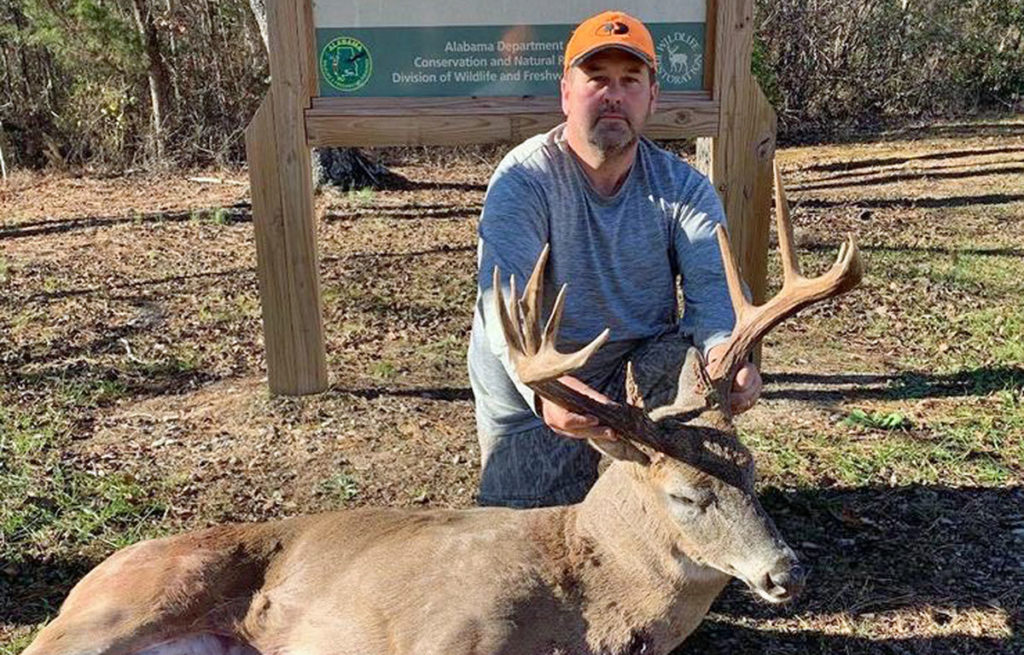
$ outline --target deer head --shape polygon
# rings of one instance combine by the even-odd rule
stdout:
[[[581,367],[609,337],[608,329],[576,353],[558,353],[555,344],[567,287],[561,288],[544,329],[539,328],[544,272],[548,251],[545,246],[521,299],[507,308],[501,290],[499,270],[494,271],[495,302],[517,376],[543,398],[577,413],[594,416],[617,432],[619,440],[591,444],[630,469],[649,510],[665,525],[673,526],[679,551],[693,561],[738,578],[765,600],[776,603],[792,599],[803,586],[804,572],[755,496],[753,456],[737,438],[728,398],[735,374],[760,338],[781,321],[809,304],[843,293],[860,283],[861,266],[854,238],[844,243],[834,266],[819,278],[802,278],[793,249],[788,207],[777,168],[775,178],[778,228],[784,278],[782,291],[762,306],[753,306],[743,297],[738,269],[722,227],[716,228],[737,323],[722,358],[709,367],[695,348],[689,350],[682,364],[674,400],[659,407],[647,408],[630,365],[627,369],[627,404],[602,404],[559,382],[559,378]],[[516,298],[516,280],[512,278],[510,293]]]

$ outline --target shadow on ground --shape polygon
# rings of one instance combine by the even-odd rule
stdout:
[[[910,209],[959,208],[986,205],[1000,205],[1024,201],[1024,194],[1011,194],[995,193],[987,194],[941,197],[879,198],[822,199],[814,198],[801,200],[796,206],[803,208],[826,209],[845,207],[854,207],[866,209]]]
[[[962,158],[975,158],[981,156],[1004,154],[1010,154],[1024,152],[1024,146],[1008,146],[993,148],[974,148],[951,151],[945,150],[939,152],[879,158],[871,158],[848,160],[818,164],[802,167],[802,170],[826,173],[854,171],[881,167],[907,164],[914,161],[924,161],[933,160],[946,161]]]
[[[54,615],[73,585],[99,562],[85,559],[77,559],[57,561],[49,560],[27,559],[16,563],[6,563],[0,570],[0,615],[6,623],[21,625],[35,625],[47,620]]]
[[[675,655],[758,653],[898,654],[931,655],[943,654],[1002,655],[1024,651],[1024,488],[951,488],[914,485],[896,488],[811,489],[791,491],[769,489],[762,494],[763,503],[784,536],[810,570],[807,589],[791,607],[777,608],[758,601],[735,581],[713,606],[710,617]],[[886,612],[911,611],[913,618],[921,617],[914,632],[951,630],[936,638],[913,636],[880,639],[845,634],[851,625],[885,620]],[[972,611],[988,616],[973,635],[958,627],[972,619],[956,618]],[[801,619],[834,625],[836,631],[800,630]],[[757,620],[781,619],[787,628],[757,628]]]
[[[863,252],[875,252],[904,253],[911,252],[937,254],[952,256],[957,255],[967,255],[1001,257],[1024,257],[1024,249],[1008,247],[971,247],[900,245],[865,245],[859,244],[858,249]],[[808,252],[815,251],[831,252],[837,249],[835,243],[809,242],[800,245],[800,249]]]
[[[761,397],[772,400],[796,400],[814,403],[831,403],[854,400],[903,400],[976,396],[985,396],[998,391],[1024,388],[1024,366],[988,366],[964,370],[948,374],[933,374],[914,371],[908,371],[891,374],[841,374],[765,373],[766,390]]]
[[[221,211],[220,220],[226,223],[252,223],[251,204],[247,202],[241,202],[227,207],[194,209],[186,211],[159,211],[120,216],[88,216],[56,220],[48,219],[18,223],[0,228],[0,241],[36,236],[59,234],[91,228],[105,228],[128,224],[153,224],[209,220],[216,212]]]
[[[969,170],[943,171],[931,169],[904,171],[882,175],[860,176],[855,179],[838,179],[834,177],[818,181],[793,186],[792,191],[799,191],[850,189],[889,184],[902,184],[912,181],[926,180],[930,181],[943,180],[955,180],[996,175],[1018,175],[1024,172],[1024,166],[980,167],[976,166]]]

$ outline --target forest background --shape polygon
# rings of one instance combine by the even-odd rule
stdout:
[[[263,96],[268,82],[267,60],[260,31],[249,0],[0,0],[0,146],[9,168],[80,168],[105,172],[172,167],[233,166],[244,161],[243,131]],[[851,132],[986,112],[1004,113],[1024,110],[1024,3],[1019,0],[757,0],[754,70],[779,114],[780,138],[784,143],[837,137]]]

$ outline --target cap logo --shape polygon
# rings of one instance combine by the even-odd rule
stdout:
[[[629,26],[621,22],[615,21],[605,23],[598,28],[598,35],[618,35],[627,34],[629,31]]]

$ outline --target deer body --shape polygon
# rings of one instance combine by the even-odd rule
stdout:
[[[116,553],[90,573],[71,592],[58,618],[45,629],[24,655],[108,655],[198,653],[213,655],[280,654],[381,655],[613,654],[669,652],[697,626],[730,576],[688,558],[669,526],[662,525],[636,479],[635,464],[620,462],[610,466],[581,505],[523,511],[492,508],[459,511],[354,510],[261,524],[226,526],[138,544]]]

